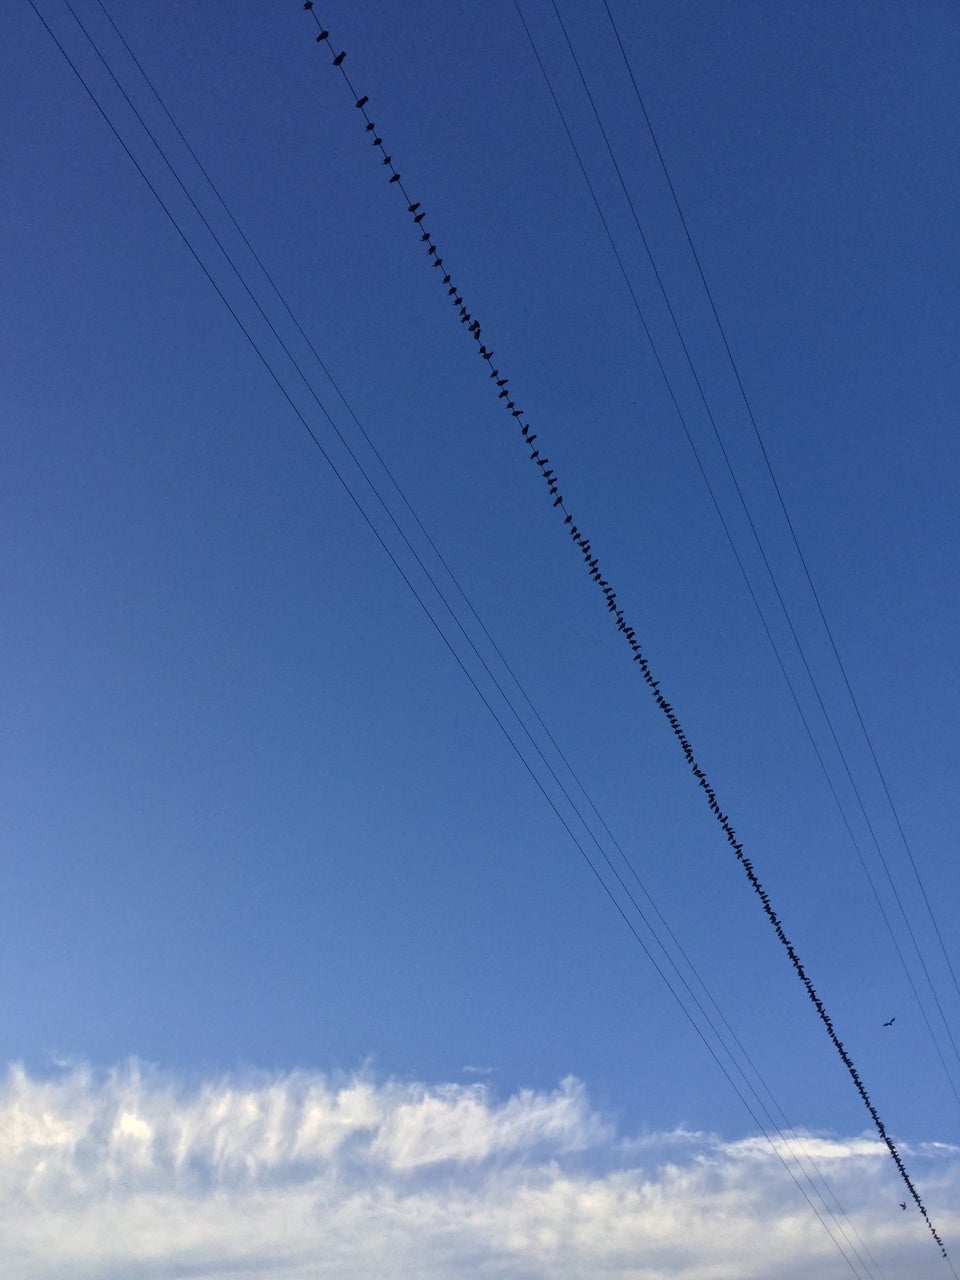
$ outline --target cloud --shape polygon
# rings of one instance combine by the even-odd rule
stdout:
[[[687,1131],[624,1138],[591,1107],[583,1085],[569,1078],[550,1092],[521,1091],[501,1100],[481,1083],[432,1085],[300,1072],[187,1082],[133,1063],[103,1074],[74,1066],[45,1079],[12,1067],[0,1087],[0,1228],[8,1280],[363,1280],[384,1275],[432,1280],[572,1280],[588,1275],[605,1280],[759,1280],[774,1271],[784,1280],[847,1278],[851,1270],[766,1142],[751,1136],[734,1142]],[[887,1274],[940,1278],[944,1265],[917,1215],[896,1208],[901,1192],[882,1146],[871,1137],[803,1136],[803,1149],[828,1179],[847,1211],[848,1250],[866,1248]],[[950,1244],[960,1224],[960,1150],[941,1143],[909,1151],[931,1211]]]

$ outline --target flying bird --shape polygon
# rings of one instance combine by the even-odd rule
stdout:
[[[901,1209],[901,1210],[905,1211],[906,1209],[906,1203],[904,1202],[898,1202]]]
[[[895,1021],[895,1016],[890,1019],[890,1020],[883,1023],[883,1027],[888,1027],[892,1026]]]

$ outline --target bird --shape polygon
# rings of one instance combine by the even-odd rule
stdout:
[[[898,1202],[901,1209],[901,1210],[905,1211],[907,1207],[905,1202]]]
[[[892,1026],[895,1021],[895,1016],[889,1020],[883,1023],[883,1027],[888,1027]]]
[[[339,67],[342,63],[345,57],[345,51],[341,51],[333,60],[333,65]]]
[[[364,95],[356,101],[355,105],[357,109],[361,109],[362,110],[369,100],[369,95]]]

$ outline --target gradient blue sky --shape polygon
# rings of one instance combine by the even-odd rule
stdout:
[[[619,1133],[710,1132],[726,1143],[752,1138],[755,1126],[26,2],[8,6],[0,43],[2,97],[3,913],[0,1054],[39,1082],[85,1062],[97,1073],[135,1056],[180,1081],[220,1078],[225,1072],[372,1072],[377,1081],[474,1083],[481,1067],[488,1105],[574,1077]],[[767,447],[931,901],[957,968],[957,17],[955,6],[689,3],[613,7],[741,368]],[[317,7],[893,1134],[906,1143],[960,1143],[960,1110],[727,544],[512,3]],[[869,1121],[493,393],[329,54],[300,5],[117,5],[114,17],[774,1094],[795,1124],[824,1134],[859,1135]],[[601,4],[562,6],[732,459],[956,1039],[960,1006],[780,515]],[[706,465],[905,952],[898,910],[735,504],[735,497],[548,3],[523,3]],[[60,0],[37,1],[338,464],[357,477],[341,447],[245,297]],[[378,467],[91,0],[77,8],[314,381],[319,396],[363,458]],[[420,581],[395,532],[376,514],[387,542]],[[938,1261],[918,1219],[911,1222],[916,1249]],[[955,1081],[960,1067],[942,1027],[937,1031]]]

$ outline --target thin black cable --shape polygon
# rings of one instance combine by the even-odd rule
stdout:
[[[205,266],[199,258],[194,249],[195,252],[181,229],[170,213],[169,210],[156,190],[146,177],[144,172],[133,156],[123,139],[119,134],[112,123],[107,117],[99,103],[96,99],[75,66],[66,54],[65,50],[63,49],[63,46],[60,44],[46,23],[41,17],[41,20],[44,26],[47,27],[48,32],[51,34],[52,37],[60,49],[68,63],[77,75],[89,95],[91,96],[103,116],[104,115],[104,118],[107,119],[107,122],[113,130],[118,139],[126,150],[128,155],[134,163],[138,170],[144,178],[151,190],[170,219],[174,222],[174,225],[187,244],[187,247],[191,250],[191,252],[206,275],[207,277],[214,286],[221,298],[222,301],[227,305],[228,309],[235,318],[240,326],[241,330],[247,338],[250,343],[253,345],[255,350],[269,372],[270,372],[274,380],[279,385],[285,396],[291,404],[291,407],[294,407],[295,410],[300,418],[314,442],[319,447],[321,452],[328,462],[329,464],[330,460],[329,457],[323,449],[322,445],[320,443],[312,431],[305,423],[305,420],[302,417],[293,403],[289,395],[286,391],[281,382],[281,384],[277,374],[274,371],[266,360],[262,353],[251,337],[248,331],[246,330],[245,326],[240,322],[239,318],[236,313],[227,301]],[[469,672],[466,671],[466,668],[465,669],[454,651],[454,657],[457,658],[458,661],[486,705],[518,755],[520,755],[522,761],[534,778],[541,790],[544,791],[544,794],[553,808],[558,817],[561,817],[561,821],[571,836],[583,855],[591,866],[591,869],[594,870],[594,873],[598,874],[595,868],[585,851],[573,835],[572,831],[570,830],[569,826],[563,821],[562,817],[559,812],[550,800],[539,781],[539,780],[536,778],[536,775],[533,774],[531,768],[522,755],[511,735],[505,728],[505,727],[495,713],[489,703],[480,691],[479,688],[473,680],[472,677],[470,677]],[[816,1208],[810,1201],[804,1189],[799,1183],[798,1179],[796,1178],[796,1175],[793,1173],[793,1170],[787,1164],[783,1157],[764,1128],[763,1125],[758,1122],[756,1114],[752,1111],[748,1104],[746,1104],[745,1100],[739,1090],[737,1089],[735,1083],[731,1080],[733,1086],[742,1100],[744,1101],[747,1108],[754,1119],[758,1123],[758,1126],[767,1138],[771,1144],[773,1146],[775,1152],[778,1155],[778,1158],[781,1160],[788,1172],[789,1172],[794,1181],[796,1182],[802,1194],[803,1194],[810,1204],[811,1207],[817,1215],[821,1222],[828,1231],[828,1234],[831,1234],[831,1239],[834,1239],[834,1242],[840,1250],[841,1253],[852,1267],[852,1264],[850,1264],[841,1246],[839,1245],[839,1242],[832,1236],[829,1229],[823,1221],[823,1220]],[[169,166],[169,162],[156,140],[139,115],[136,109],[130,101],[129,97],[114,75],[96,45],[91,39],[90,42],[100,57],[104,64],[107,67],[107,70],[113,76],[113,79],[120,89],[128,103],[134,111],[134,113],[137,114],[141,124],[151,138],[151,140],[157,148],[161,155],[167,163],[168,165],[172,170],[172,166]],[[452,652],[452,647],[446,637],[440,629],[436,621],[430,613],[429,610],[424,602],[415,589],[412,588],[412,585],[409,580],[400,567],[398,563],[380,538],[381,543],[393,560],[396,567],[401,572],[401,576],[403,576],[408,586],[411,586],[411,589],[414,590],[414,594],[423,609],[427,612],[433,622],[435,627],[440,631],[440,633],[446,644],[450,647]],[[677,999],[688,1018],[693,1022],[696,1030],[698,1031],[698,1034],[701,1036],[701,1039],[703,1039],[703,1034],[698,1027],[696,1027],[695,1021],[693,1020],[692,1016],[683,1004],[682,1000],[679,998],[669,982],[665,979],[665,977],[655,961],[653,961],[655,967],[662,978],[666,981],[669,990],[669,988],[674,996],[674,998]],[[653,935],[661,949],[663,951],[666,957],[680,977],[689,992],[689,986],[683,978],[682,974],[679,974],[679,971],[675,963],[666,951],[660,939],[656,937],[655,931],[651,929]],[[754,1094],[755,1096],[757,1096],[747,1080],[741,1067],[736,1063],[736,1060],[732,1056],[728,1047],[725,1045],[723,1046],[725,1051],[729,1056],[731,1056],[731,1060],[745,1082]],[[790,1150],[790,1139],[778,1129],[778,1133],[788,1150]],[[649,930],[651,928],[648,921],[647,921],[637,906],[636,902],[633,900],[631,895],[629,895],[629,891],[627,891],[628,896],[631,896],[631,900],[641,917],[643,919]],[[367,520],[367,523],[370,524],[373,530],[376,533],[379,539],[379,535],[366,513],[361,506],[359,509],[361,510],[361,514],[364,515],[364,518]],[[821,1194],[819,1197],[829,1215],[836,1221],[836,1215],[829,1209]],[[716,1028],[710,1022],[708,1015],[704,1015],[707,1018],[707,1021],[709,1026],[710,1025],[715,1035],[718,1035],[718,1038],[720,1038],[722,1043],[722,1037],[720,1037],[716,1030]],[[792,1158],[798,1162],[798,1166],[801,1168],[801,1171],[803,1171],[803,1167],[796,1155],[791,1152]],[[80,25],[82,31],[83,30],[89,41],[90,38],[81,22],[79,23],[79,19],[77,19],[78,25]],[[338,478],[341,480],[341,484],[346,484],[334,466],[333,469]],[[350,491],[348,486],[344,486],[348,488],[348,490],[356,505],[360,506],[352,492]],[[607,890],[608,895],[612,896],[608,886],[605,883],[600,876],[605,888]],[[641,941],[641,945],[643,944],[632,925],[631,926],[631,931],[635,933],[638,941]],[[702,1006],[699,1005],[699,1002],[697,1001],[695,996],[693,996],[694,999],[700,1009],[702,1014],[704,1013]],[[225,254],[222,245],[220,245],[218,240],[218,247],[220,247],[221,252],[224,252],[224,256],[228,256]],[[504,694],[502,689],[499,685],[497,686],[503,697],[507,696]],[[561,787],[564,790],[564,794],[567,796],[567,799],[572,803],[570,800],[569,794]],[[811,1180],[811,1186],[817,1194],[819,1195]],[[844,1231],[842,1224],[838,1224],[840,1231]],[[612,870],[612,866],[609,861],[609,858],[606,858],[606,855],[604,854],[605,857]],[[622,908],[619,908],[619,904],[617,904],[615,899],[615,905],[618,905],[618,909],[620,909],[623,916]],[[600,846],[595,837],[593,836],[595,843],[598,843],[598,849]],[[326,411],[321,404],[320,408],[323,409],[323,412],[326,414]],[[645,946],[644,949],[647,953],[649,957],[650,954]],[[751,1063],[751,1065],[756,1073],[756,1067]],[[71,11],[76,20],[76,15],[72,9]],[[191,197],[191,203],[194,203],[194,207],[197,208]],[[731,1079],[726,1071],[723,1072],[728,1075],[728,1079]],[[809,1175],[805,1173],[805,1176],[809,1179]],[[582,816],[578,813],[578,816],[581,816],[581,821],[583,821]],[[174,176],[177,177],[176,173],[174,172]],[[489,673],[489,669],[488,669],[488,674],[491,674],[492,677],[492,673]],[[36,13],[36,7],[33,6]],[[614,868],[614,874],[617,875]],[[370,482],[368,477],[367,478],[369,484]],[[650,955],[651,961],[653,958]],[[70,7],[68,2],[68,9]],[[621,879],[620,883],[623,883]],[[716,1054],[713,1055],[716,1058]],[[767,1114],[769,1118],[769,1112]],[[40,16],[38,12],[38,17]],[[208,230],[210,230],[208,225]],[[601,854],[603,851],[601,849]],[[763,1104],[761,1102],[761,1107]],[[842,1212],[842,1207],[841,1207],[841,1212]],[[436,584],[433,585],[436,587]],[[708,1045],[708,1048],[711,1047]],[[181,187],[183,184],[181,183]],[[189,193],[187,193],[189,197]],[[525,726],[521,726],[525,728]],[[691,996],[693,993],[691,992]],[[722,1068],[722,1064],[720,1064]],[[814,1169],[816,1166],[814,1165]],[[535,746],[537,745],[534,743]],[[819,1170],[817,1171],[819,1173]]]
[[[577,54],[555,0],[551,0],[554,11],[619,181],[697,390],[756,545],[809,681],[878,856],[958,1064],[960,1053],[932,978],[872,822],[814,675],[740,483],[736,474],[645,233]],[[955,1099],[960,1106],[960,1092],[940,1048],[904,955],[858,843],[854,841],[860,864],[869,884]],[[839,806],[840,799],[828,776],[828,783]],[[821,768],[827,770],[822,754],[817,750]],[[765,627],[768,636],[776,647],[769,629]],[[808,737],[813,737],[807,724]]]
[[[731,368],[791,537],[866,743],[915,877],[958,996],[960,996],[960,982],[951,960],[908,839],[855,695],[831,628],[829,624],[771,461],[753,408],[703,267],[656,134],[618,28],[607,0],[602,0],[655,150],[722,341]]]
[[[812,1167],[829,1195],[831,1195],[843,1219],[848,1217],[795,1130],[791,1135],[785,1134],[747,1078],[743,1069],[618,872],[578,807],[550,764],[472,639],[461,623],[442,591],[416,550],[395,518],[384,498],[335,424],[331,425],[539,756],[649,932],[718,1040],[745,1084],[757,1100],[768,1120],[808,1181],[826,1211],[845,1238],[850,1243],[844,1223],[839,1220],[822,1193],[816,1186],[809,1172],[804,1169],[801,1157],[792,1151],[791,1143],[799,1146],[801,1154]],[[199,208],[158,141],[87,29],[77,15],[69,0],[65,4],[160,156],[201,219],[219,249],[322,410],[322,407],[311,385],[274,326],[265,313],[220,239]],[[494,648],[522,695],[544,729],[558,754],[613,842],[625,864],[657,916],[677,947],[757,1078],[790,1129],[793,1129],[746,1049],[731,1028],[729,1023],[649,894],[618,842],[614,838],[528,696],[525,690],[494,643]],[[310,346],[324,372],[331,376],[277,287],[190,145],[169,112],[157,91],[100,0],[98,3],[146,82],[186,147],[230,220],[243,239],[255,260],[270,282],[276,296],[285,308],[289,316]],[[439,558],[489,639],[489,633],[441,556]],[[366,439],[370,439],[343,394],[336,388],[341,399]],[[422,529],[423,527],[412,507],[391,475],[394,486]],[[823,1220],[791,1170],[788,1169],[798,1187],[823,1223]],[[847,1219],[852,1231],[860,1239],[855,1227]],[[861,1238],[860,1243],[869,1258],[869,1253]],[[436,548],[428,534],[427,537],[436,552]],[[763,1132],[773,1146],[772,1141],[764,1129]]]
[[[750,885],[760,898],[764,910],[821,1020],[836,1051],[852,1080],[915,1203],[948,1264],[953,1269],[941,1237],[934,1226],[898,1150],[873,1103],[853,1062],[837,1034],[832,1021],[769,899],[728,818],[720,806],[715,791],[698,763],[673,707],[664,697],[636,638],[635,630],[624,621],[624,612],[616,605],[616,594],[602,575],[597,557],[592,556],[589,540],[580,534],[559,492],[559,483],[554,472],[545,470],[547,461],[534,449],[531,455],[541,467],[554,499],[552,506],[562,510],[565,524],[580,548],[592,576],[604,593],[608,610],[616,619],[617,628],[624,634],[658,705],[668,722],[698,783],[704,791],[710,808],[742,867]],[[340,71],[370,129],[374,126],[365,110],[369,96],[359,96],[343,67],[346,52],[342,50],[332,59],[332,65]],[[382,162],[389,172],[388,183],[397,185],[406,199],[411,200],[390,155],[385,155]],[[436,267],[443,264],[429,231],[423,237]],[[518,420],[525,439],[529,440],[529,425],[522,422],[524,411],[513,407],[512,416]],[[317,19],[319,43],[329,40],[329,31],[323,28]],[[480,345],[481,358],[492,362],[493,352]],[[471,317],[461,300],[461,319],[465,324]],[[410,211],[420,210],[418,201],[407,204]],[[382,148],[382,138],[376,137],[373,144]],[[313,9],[312,0],[307,0],[304,8]],[[479,321],[474,336],[479,344]]]

